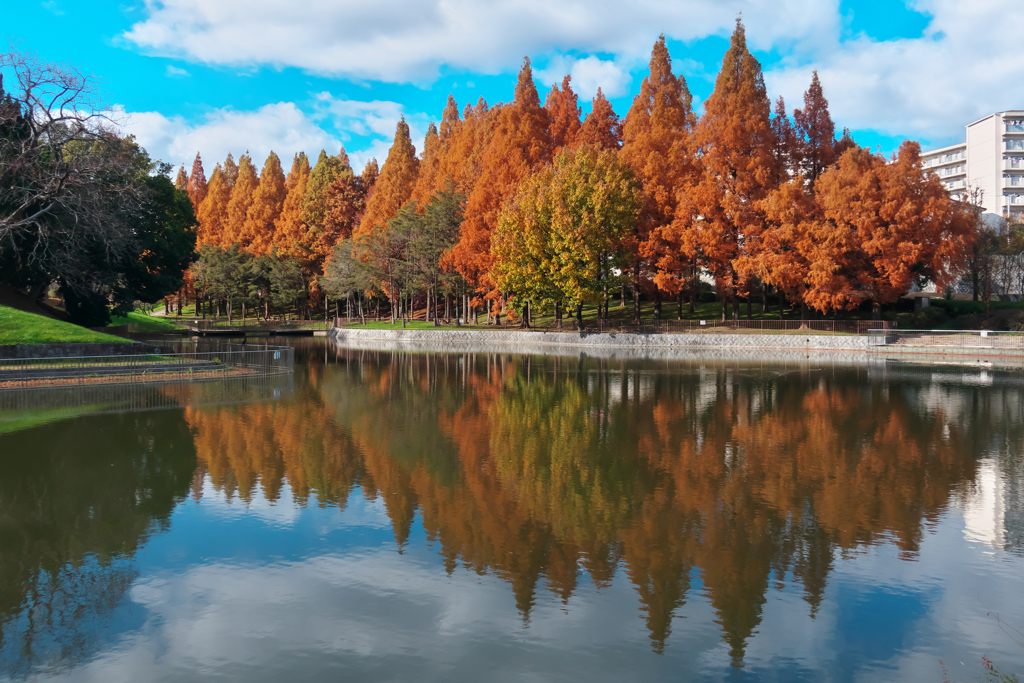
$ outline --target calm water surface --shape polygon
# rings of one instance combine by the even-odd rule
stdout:
[[[139,681],[242,680],[246,681],[797,680],[868,681],[943,680],[943,661],[952,680],[977,680],[984,655],[1006,671],[1024,672],[1024,559],[1024,374],[1009,372],[814,363],[648,362],[504,355],[375,353],[302,340],[294,379],[171,386],[136,393],[98,390],[53,409],[36,393],[0,415],[0,680]]]

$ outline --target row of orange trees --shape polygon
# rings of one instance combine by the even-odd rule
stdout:
[[[218,164],[207,184],[198,155],[191,174],[178,174],[198,210],[201,243],[239,247],[256,255],[273,252],[299,260],[313,289],[374,288],[393,302],[409,301],[392,280],[332,282],[328,261],[378,261],[407,266],[413,257],[402,249],[410,240],[388,239],[388,232],[438,202],[461,201],[457,231],[432,264],[441,274],[422,285],[429,301],[458,291],[472,308],[490,302],[491,310],[607,303],[610,292],[631,290],[637,317],[641,295],[653,300],[694,298],[702,281],[711,282],[735,317],[740,299],[771,288],[793,303],[826,312],[894,301],[917,280],[930,279],[941,287],[955,278],[971,248],[976,217],[970,207],[952,201],[938,180],[922,168],[919,144],[907,140],[891,159],[857,146],[846,132],[838,139],[817,74],[791,120],[781,96],[772,111],[758,60],[747,50],[744,28],[738,20],[713,91],[698,118],[684,77],[674,74],[664,37],[655,42],[648,75],[622,121],[599,90],[585,119],[568,77],[550,90],[543,106],[526,59],[511,102],[489,106],[482,100],[460,112],[451,96],[439,126],[431,124],[419,155],[403,119],[383,167],[373,160],[357,175],[343,152],[336,157],[323,153],[311,169],[304,154],[297,154],[287,177],[273,152],[259,174],[248,156]]]

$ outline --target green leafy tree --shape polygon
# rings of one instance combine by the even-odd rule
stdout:
[[[556,157],[554,163],[525,180],[512,200],[504,206],[493,242],[496,281],[501,290],[514,293],[520,311],[527,302],[538,304],[560,302],[575,308],[580,322],[583,302],[604,303],[609,288],[619,285],[627,266],[628,250],[623,240],[635,230],[641,203],[640,187],[632,172],[615,152],[582,146],[577,150],[563,150]]]

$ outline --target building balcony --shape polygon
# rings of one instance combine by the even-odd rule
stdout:
[[[1003,181],[1003,187],[1011,188],[1012,187],[1016,188],[1017,187],[1024,188],[1024,176],[1004,176]]]

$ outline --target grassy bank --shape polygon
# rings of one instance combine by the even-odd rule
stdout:
[[[128,325],[132,325],[132,330],[139,332],[153,332],[155,333],[180,331],[183,328],[174,322],[174,318],[170,318],[151,316],[139,311],[134,311],[125,316],[113,316],[110,323],[110,327]]]
[[[124,343],[130,341],[124,338],[91,330],[66,322],[0,305],[0,345],[63,343]]]

